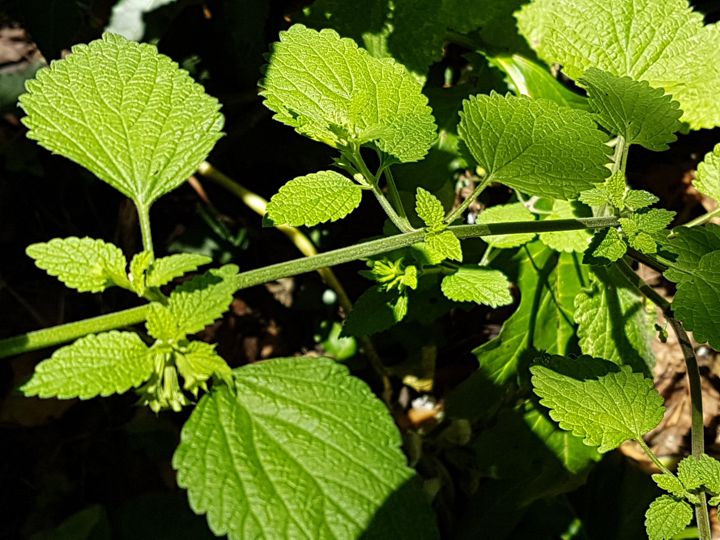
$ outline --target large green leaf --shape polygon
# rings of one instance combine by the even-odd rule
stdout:
[[[660,151],[668,149],[668,143],[676,141],[675,133],[683,128],[680,119],[682,112],[679,108],[679,104],[675,101],[660,88],[653,88],[645,81],[636,81],[628,77],[620,77],[591,67],[584,74],[580,81],[588,90],[590,108],[596,115],[598,122],[611,133],[622,136],[627,144],[639,144],[651,150]]]
[[[667,495],[662,495],[652,502],[646,513],[645,525],[649,540],[670,540],[683,531],[691,523],[693,516],[693,510],[691,505],[686,502]]]
[[[720,125],[720,96],[716,90],[720,83],[720,29],[715,25],[704,25],[702,14],[690,10],[688,0],[615,0],[611,2],[600,0],[535,0],[518,12],[519,30],[547,63],[559,63],[571,78],[579,79],[588,68],[597,68],[617,76],[628,76],[636,80],[647,81],[653,88],[662,88],[680,103],[684,120],[694,129],[714,127]]]
[[[714,147],[713,151],[707,154],[702,162],[697,166],[697,176],[693,183],[697,190],[716,201],[720,201],[720,143]]]
[[[274,119],[293,127],[302,134],[335,147],[373,142],[380,150],[403,162],[417,161],[423,158],[436,137],[436,127],[426,98],[421,92],[421,86],[403,67],[392,60],[373,58],[350,39],[342,38],[332,30],[315,31],[300,25],[296,25],[282,33],[279,42],[275,44],[261,85],[266,106],[275,112]]]
[[[283,358],[250,365],[234,371],[235,388],[221,387],[203,397],[183,429],[180,443],[173,460],[180,485],[188,490],[193,511],[206,514],[211,528],[218,535],[227,534],[231,540],[251,538],[357,538],[363,535],[375,538],[433,538],[437,535],[429,507],[413,481],[414,475],[400,449],[400,436],[387,410],[362,381],[350,376],[345,368],[326,358]]]
[[[478,163],[486,172],[490,181],[496,181],[525,192],[560,199],[571,199],[605,179],[609,174],[607,167],[610,149],[605,143],[607,138],[598,128],[589,113],[560,106],[550,100],[494,94],[473,96],[465,102],[460,116],[459,133]]]
[[[720,251],[720,225],[714,224],[708,224],[694,228],[680,227],[673,229],[673,235],[665,247],[677,256],[673,264],[664,274],[666,278],[676,283],[692,277],[704,255],[714,251]]]
[[[154,365],[154,360],[147,347],[136,333],[111,331],[106,333],[86,336],[69,345],[57,350],[50,359],[45,360],[38,365],[33,376],[21,389],[26,396],[53,397],[66,399],[78,397],[84,399],[124,392],[139,385],[151,376]]]
[[[102,39],[73,47],[71,55],[38,72],[36,80],[27,83],[28,92],[20,97],[20,104],[27,114],[23,121],[30,130],[28,136],[46,148],[78,163],[141,205],[147,207],[156,199],[181,184],[205,158],[221,135],[223,121],[217,100],[211,97],[169,58],[158,53],[153,45],[135,43],[115,34],[104,34]]]
[[[546,360],[547,365],[536,365],[531,368],[534,391],[541,399],[540,403],[549,408],[551,417],[563,428],[584,439],[586,444],[597,447],[603,453],[615,448],[627,440],[640,438],[659,424],[664,414],[663,399],[653,387],[653,381],[638,373],[633,373],[630,367],[624,365],[617,372],[614,364],[584,356],[574,359]],[[583,369],[582,363],[596,364],[600,362],[607,364],[607,373],[599,376],[577,371],[573,364],[580,364],[578,368]]]

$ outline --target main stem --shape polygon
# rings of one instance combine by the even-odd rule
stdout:
[[[333,266],[407,247],[420,242],[424,239],[425,232],[421,230],[382,238],[305,258],[298,259],[244,272],[238,275],[236,281],[237,290]],[[6,357],[67,342],[87,334],[101,332],[142,322],[145,318],[148,305],[107,315],[37,331],[0,341],[0,358]],[[600,229],[619,225],[616,219],[611,217],[553,220],[453,226],[448,228],[460,239],[465,239],[496,235],[550,232],[589,229]]]
[[[626,262],[620,260],[617,267],[631,284],[642,294],[660,308],[676,334],[685,361],[691,402],[691,452],[694,457],[700,458],[704,452],[704,422],[701,379],[699,368],[695,352],[688,335],[680,321],[674,318],[670,303],[661,296],[638,276]],[[699,534],[701,540],[711,540],[711,531],[705,493],[701,493],[699,502],[695,508]]]

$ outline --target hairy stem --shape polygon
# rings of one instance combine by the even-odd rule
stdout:
[[[384,172],[387,182],[390,199],[396,208],[400,218],[410,227],[410,224],[397,187],[395,180],[390,167],[385,167]]]
[[[136,202],[136,206],[138,214],[140,228],[142,237],[143,249],[148,252],[154,257],[154,253],[149,213],[150,206]]]
[[[698,217],[683,225],[685,227],[693,227],[702,225],[706,223],[716,216],[720,216],[720,207],[717,208]]]
[[[469,207],[480,195],[490,182],[490,177],[487,177],[480,180],[480,181],[470,196],[465,199],[462,204],[448,214],[445,219],[445,223],[451,224],[465,212]]]
[[[649,447],[641,437],[634,439],[641,447],[644,452],[660,471],[671,476],[675,476],[660,460],[657,456]]]
[[[386,237],[312,256],[294,260],[240,273],[237,277],[236,285],[238,290],[283,278],[289,277],[403,248],[421,242],[424,238],[425,232],[421,230]],[[31,343],[28,334],[0,341],[0,358],[11,356],[24,352],[67,342],[86,334],[100,332],[144,321],[147,305],[109,315],[32,332],[33,338]],[[460,239],[475,238],[494,235],[502,235],[535,232],[549,232],[588,229],[600,229],[619,225],[616,219],[611,217],[583,218],[560,220],[533,221],[453,226],[448,228]]]

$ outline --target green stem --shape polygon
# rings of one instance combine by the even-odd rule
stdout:
[[[387,182],[390,199],[396,208],[401,219],[410,227],[410,224],[399,193],[394,177],[389,166],[384,169],[384,171]]]
[[[717,208],[698,217],[683,225],[685,227],[693,227],[702,225],[710,221],[713,217],[720,216],[720,207]]]
[[[615,148],[615,152],[613,161],[612,174],[619,172],[625,173],[626,169],[630,145],[626,144],[624,137],[618,136]]]
[[[656,465],[660,471],[671,476],[675,476],[659,459],[655,453],[651,450],[642,438],[643,437],[639,437],[634,440],[641,446],[641,447],[650,460]]]
[[[140,203],[136,201],[136,204],[141,232],[143,245],[143,249],[148,252],[154,257],[154,253],[149,213],[150,207],[151,206]]]
[[[445,219],[445,223],[451,224],[466,211],[469,207],[478,197],[490,182],[490,177],[486,177],[480,181],[470,196],[464,200],[462,204],[448,214]]]
[[[694,457],[700,458],[704,452],[704,422],[701,377],[694,349],[687,333],[684,329],[682,323],[673,316],[671,304],[640,278],[625,261],[619,261],[617,267],[632,285],[640,292],[661,309],[663,313],[675,332],[685,361],[691,402],[691,452]],[[700,493],[700,502],[696,507],[696,518],[701,540],[710,540],[710,526],[705,494]]]
[[[244,272],[237,276],[237,290],[317,270],[321,268],[333,266],[407,247],[420,242],[424,239],[425,231],[420,230],[382,238],[316,255],[298,259]],[[147,305],[113,314],[59,326],[0,341],[0,358],[11,356],[24,352],[67,342],[87,334],[105,331],[144,321]],[[616,218],[586,218],[453,226],[448,228],[460,239],[477,238],[486,236],[514,234],[534,232],[548,232],[589,229],[600,229],[619,225]]]

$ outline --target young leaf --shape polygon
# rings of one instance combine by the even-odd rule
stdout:
[[[489,224],[501,222],[530,221],[534,220],[535,216],[526,208],[524,204],[518,202],[511,204],[494,206],[483,211],[479,214],[476,220],[476,224]],[[535,237],[535,233],[526,233],[522,234],[498,235],[483,237],[484,241],[490,246],[501,249],[514,248],[532,241]]]
[[[659,198],[651,193],[643,190],[631,190],[633,189],[627,191],[624,198],[624,205],[632,211],[636,211],[652,205],[659,201]]]
[[[458,129],[461,137],[480,166],[487,171],[489,180],[502,183],[525,192],[560,199],[573,199],[582,191],[592,188],[594,183],[602,182],[608,175],[609,147],[605,144],[607,137],[600,131],[589,113],[560,106],[548,100],[492,94],[474,96],[464,102]]]
[[[603,265],[607,265],[618,260],[626,254],[627,246],[620,233],[617,229],[611,227],[596,233],[584,255],[583,260],[584,264]]]
[[[576,296],[574,317],[578,326],[577,334],[581,351],[587,355],[612,361],[620,365],[624,364],[629,365],[636,371],[650,375],[655,361],[651,345],[654,336],[653,321],[649,320],[642,298],[632,291],[614,268],[594,268],[591,287]]]
[[[469,301],[488,306],[495,307],[511,304],[513,300],[509,290],[509,282],[506,276],[500,271],[476,266],[462,266],[454,273],[443,278],[441,288],[446,297],[454,301],[465,302]]]
[[[682,460],[678,466],[677,474],[684,487],[691,491],[704,488],[714,495],[720,494],[720,462],[704,453],[700,458],[689,456]]]
[[[654,388],[652,380],[644,377],[627,366],[622,366],[618,372],[612,372],[596,378],[577,379],[541,365],[531,367],[533,390],[541,399],[541,403],[550,409],[550,416],[559,423],[560,427],[584,438],[585,443],[597,447],[602,454],[617,447],[627,440],[640,438],[659,424],[664,414],[663,399]],[[580,357],[575,361],[581,363],[585,357]]]
[[[672,266],[663,274],[666,278],[676,283],[693,276],[703,256],[714,251],[720,251],[720,225],[712,224],[707,224],[700,227],[689,228],[685,227],[678,227],[673,230],[673,237],[668,241],[666,248],[678,256]]]
[[[552,249],[562,252],[576,252],[581,253],[585,251],[589,244],[592,238],[592,234],[585,230],[578,230],[574,231],[548,232],[539,234],[540,240],[546,245]],[[578,205],[567,201],[557,200],[553,204],[552,213],[546,219],[550,220],[555,219],[573,219],[582,215],[583,211],[582,205]]]
[[[147,287],[159,287],[171,282],[173,280],[184,275],[189,272],[197,270],[198,267],[212,262],[211,258],[204,255],[188,253],[180,253],[164,257],[154,260],[147,275],[146,281]]]
[[[72,344],[59,349],[48,359],[43,361],[36,367],[34,375],[21,389],[26,396],[53,397],[64,399],[74,398],[87,399],[98,396],[107,396],[114,393],[122,393],[133,387],[138,386],[150,377],[153,371],[154,361],[146,346],[136,333],[111,331],[105,333],[83,337]]]
[[[365,534],[380,538],[414,537],[424,539],[438,537],[430,510],[400,449],[401,438],[387,410],[362,381],[350,376],[345,368],[326,358],[282,358],[246,366],[235,371],[235,389],[223,386],[204,396],[183,428],[180,444],[173,458],[173,465],[178,471],[178,484],[188,490],[193,511],[206,514],[211,530],[232,540],[252,538],[356,538]]]
[[[130,271],[129,276],[133,290],[140,296],[146,295],[147,287],[147,271],[153,263],[153,254],[149,251],[144,250],[134,255],[130,263]]]
[[[686,502],[667,495],[662,495],[652,502],[646,513],[645,525],[649,540],[670,540],[679,533],[685,530],[692,520],[693,516],[693,508]]]
[[[436,137],[436,127],[425,97],[417,80],[400,65],[391,60],[373,58],[350,39],[340,37],[335,31],[326,29],[318,32],[297,24],[281,34],[280,42],[274,45],[262,84],[266,106],[275,112],[275,119],[296,129],[299,133],[334,147],[373,142],[382,151],[402,162],[413,162],[423,158]]]
[[[653,481],[662,489],[679,498],[684,498],[690,495],[687,491],[682,482],[674,475],[666,473],[654,474],[652,476]]]
[[[638,144],[650,150],[659,151],[668,149],[668,144],[677,140],[675,133],[683,128],[680,119],[682,113],[677,102],[661,88],[654,88],[646,81],[637,81],[627,77],[616,76],[595,68],[589,68],[583,75],[579,82],[587,89],[591,109],[596,115],[597,121],[612,134],[622,136],[627,144]]]
[[[558,63],[571,78],[578,80],[588,68],[594,67],[617,76],[628,76],[636,80],[647,81],[653,88],[662,88],[676,99],[684,113],[682,120],[689,123],[692,129],[711,128],[720,125],[720,101],[715,90],[720,84],[720,33],[714,25],[703,25],[703,15],[690,10],[687,0],[666,0],[659,2],[648,0],[620,0],[604,5],[595,0],[534,0],[518,13],[519,30],[547,64]]]
[[[179,340],[190,334],[198,332],[219,318],[228,309],[237,288],[235,278],[237,274],[237,267],[233,265],[226,265],[184,283],[175,289],[170,295],[167,306],[155,303],[148,313],[147,324],[148,332],[157,339],[167,341]]]
[[[445,212],[440,200],[428,191],[418,186],[416,194],[416,211],[419,216],[427,227],[432,231],[440,230],[445,227],[444,220]]]
[[[30,130],[28,136],[49,150],[75,161],[133,200],[140,206],[149,207],[153,201],[183,183],[206,157],[221,135],[223,121],[217,100],[211,97],[167,56],[159,54],[153,45],[133,43],[118,35],[106,33],[100,40],[73,47],[71,55],[38,72],[37,79],[27,83],[28,92],[20,97],[20,104],[27,114],[23,121]]]
[[[677,318],[682,321],[686,329],[692,331],[696,340],[701,343],[706,342],[716,350],[720,350],[720,305],[720,251],[715,251],[703,256],[700,260],[697,268],[693,270],[692,276],[685,279],[678,284],[677,291],[672,304],[673,311]]]
[[[712,151],[706,155],[703,161],[698,165],[696,178],[693,183],[694,187],[703,194],[715,200],[720,202],[720,143]]]
[[[117,246],[98,239],[69,237],[64,239],[54,239],[46,243],[39,243],[28,246],[26,250],[27,255],[34,259],[36,266],[44,270],[49,274],[56,277],[67,286],[76,289],[81,292],[100,292],[111,286],[116,285],[130,289],[131,287],[126,274],[126,260],[122,252]]]
[[[343,334],[360,337],[374,334],[388,329],[402,320],[408,312],[408,299],[407,295],[397,290],[387,291],[378,286],[374,286],[365,291],[356,301],[344,324]]]
[[[311,226],[330,221],[336,221],[348,215],[360,204],[362,195],[362,188],[351,180],[334,171],[322,171],[295,178],[286,183],[271,199],[267,206],[267,212],[270,219],[276,224],[286,224],[294,226]]]
[[[626,182],[625,175],[621,170],[607,178],[605,182],[601,184],[597,184],[595,188],[582,192],[579,197],[580,201],[589,206],[594,207],[610,206],[621,210],[624,209],[624,199],[626,191]]]
[[[450,230],[433,232],[426,235],[425,241],[426,245],[434,259],[439,262],[446,259],[462,262],[462,250],[460,241]]]
[[[201,387],[206,390],[206,381],[214,375],[230,384],[232,376],[231,370],[223,358],[218,355],[214,345],[197,341],[192,341],[184,352],[176,352],[175,359],[178,371],[184,380],[183,389],[196,394]]]

